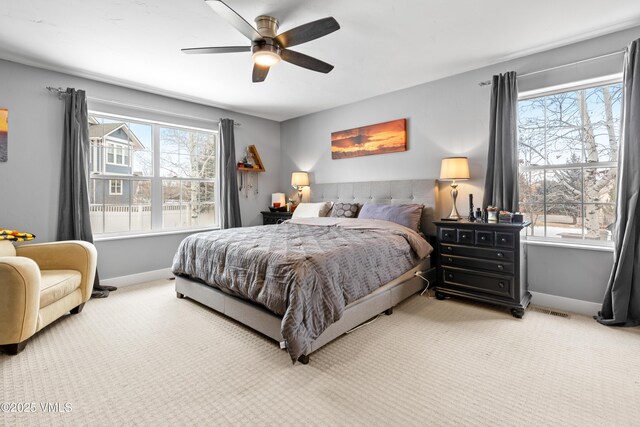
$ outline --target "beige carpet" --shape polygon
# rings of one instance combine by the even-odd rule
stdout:
[[[32,338],[24,352],[17,356],[0,355],[1,389],[0,402],[36,402],[38,412],[28,414],[0,413],[4,425],[346,425],[638,425],[640,418],[640,329],[606,328],[589,318],[575,315],[568,319],[529,310],[522,321],[499,309],[453,300],[441,301],[416,295],[395,309],[393,316],[383,316],[371,324],[337,340],[312,355],[310,365],[293,365],[276,343],[192,301],[175,299],[172,281],[159,281],[119,290],[107,299],[90,301],[80,315],[62,319]],[[71,413],[44,413],[39,402],[70,404]]]

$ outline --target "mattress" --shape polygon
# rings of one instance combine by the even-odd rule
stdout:
[[[182,242],[174,259],[173,274],[201,281],[231,295],[257,303],[282,318],[281,332],[292,360],[296,360],[322,332],[342,317],[345,307],[408,271],[431,252],[432,248],[418,233],[388,221],[334,218],[305,218],[277,225],[242,228],[194,234]]]

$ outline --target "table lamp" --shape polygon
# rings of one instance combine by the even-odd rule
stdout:
[[[291,186],[297,190],[300,202],[302,202],[302,192],[303,188],[309,186],[309,180],[308,173],[303,171],[299,171],[297,172],[293,172],[291,178]]]
[[[468,161],[467,157],[451,157],[442,159],[441,165],[440,180],[445,181],[452,181],[451,185],[452,209],[450,214],[446,219],[454,220],[458,220],[462,218],[458,212],[456,206],[456,201],[458,193],[456,180],[466,180],[470,178],[469,173]]]

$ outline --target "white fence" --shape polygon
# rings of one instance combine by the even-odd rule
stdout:
[[[151,230],[151,204],[135,205],[110,205],[95,204],[90,206],[90,218],[93,230],[96,234],[135,231],[146,231]],[[168,229],[185,228],[199,226],[209,226],[215,224],[215,206],[200,212],[193,212],[189,203],[181,204],[162,204],[162,229]]]

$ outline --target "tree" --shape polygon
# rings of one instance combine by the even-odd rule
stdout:
[[[214,136],[211,134],[174,128],[161,128],[160,133],[161,159],[161,175],[165,177],[184,178],[189,178],[193,180],[186,180],[182,179],[173,181],[165,180],[163,187],[163,200],[170,200],[187,202],[190,213],[189,218],[197,219],[201,213],[212,210],[214,205],[214,187],[212,183],[200,181],[206,179],[213,179],[215,175],[215,145]],[[190,219],[188,224],[184,225],[192,225]]]
[[[615,199],[616,169],[608,167],[597,168],[597,164],[603,162],[616,162],[618,153],[619,116],[622,92],[621,85],[606,86],[561,93],[519,102],[519,162],[522,167],[519,176],[522,210],[530,214],[535,226],[539,216],[544,214],[543,205],[546,201],[546,214],[568,216],[576,224],[581,217],[586,239],[600,239],[600,229],[614,221],[612,205]],[[542,166],[537,170],[530,170],[529,166]]]

